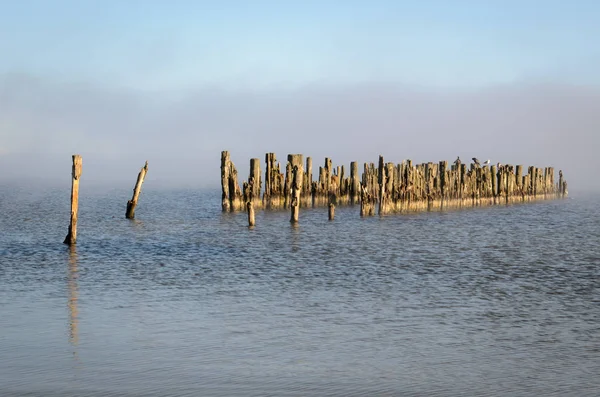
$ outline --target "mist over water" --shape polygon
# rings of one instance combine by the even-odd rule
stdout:
[[[232,396],[295,395],[360,396],[386,395],[593,396],[600,388],[600,243],[600,215],[596,196],[574,196],[568,200],[409,215],[359,218],[359,207],[338,207],[334,222],[327,221],[327,209],[302,209],[299,226],[290,225],[288,211],[257,212],[257,227],[248,230],[245,213],[221,213],[219,190],[154,190],[150,187],[143,190],[134,222],[123,217],[131,189],[81,189],[77,247],[70,249],[62,243],[68,227],[68,190],[0,188],[0,394],[4,396]]]
[[[21,183],[33,179],[38,183],[55,186],[70,184],[71,154],[83,156],[83,176],[87,184],[129,186],[146,160],[150,162],[147,183],[168,188],[219,187],[220,151],[229,150],[241,178],[247,178],[250,158],[264,159],[265,152],[275,152],[284,169],[287,154],[298,153],[312,157],[315,167],[323,164],[324,157],[331,157],[334,166],[377,161],[379,155],[396,164],[408,158],[416,163],[445,160],[452,162],[459,155],[464,161],[475,157],[495,163],[554,168],[563,171],[571,187],[584,191],[600,191],[600,183],[595,176],[595,149],[600,143],[597,127],[600,123],[600,88],[594,85],[580,86],[559,81],[551,83],[534,80],[475,88],[444,88],[380,82],[345,84],[314,83],[298,87],[253,89],[193,86],[183,91],[148,92],[120,87],[57,81],[25,74],[0,74],[0,168],[11,172],[0,173],[0,181],[15,180]]]

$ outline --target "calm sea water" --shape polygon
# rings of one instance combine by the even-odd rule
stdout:
[[[69,189],[28,191],[10,186],[0,188],[0,396],[310,396],[598,396],[600,392],[600,201],[593,196],[573,197],[567,200],[456,211],[360,218],[358,207],[337,208],[335,221],[328,222],[326,209],[303,209],[298,227],[290,226],[288,212],[257,212],[257,227],[248,229],[245,214],[220,213],[220,191],[157,191],[145,186],[134,222],[123,218],[131,190],[89,191],[82,184],[77,248],[63,246],[69,219]]]

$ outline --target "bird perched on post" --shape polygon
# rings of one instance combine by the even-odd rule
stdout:
[[[473,162],[477,165],[480,165],[480,163],[478,159],[474,157],[472,158]]]
[[[455,165],[461,162],[460,159],[460,158],[458,155],[457,158],[454,162]]]
[[[483,163],[483,166],[489,165],[490,164],[490,160],[489,159]]]

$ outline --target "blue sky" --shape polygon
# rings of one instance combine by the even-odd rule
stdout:
[[[600,1],[511,0],[347,1],[330,0],[280,1],[102,0],[0,0],[0,170],[0,180],[35,178],[44,182],[69,183],[71,154],[83,155],[86,183],[129,184],[147,159],[151,168],[144,189],[160,185],[218,186],[220,179],[219,162],[221,150],[229,150],[242,178],[246,176],[249,159],[273,150],[281,160],[289,153],[304,153],[320,165],[325,157],[331,157],[335,165],[377,161],[379,153],[393,163],[408,159],[421,162],[477,157],[499,162],[563,168],[574,189],[582,186],[600,191],[600,180],[593,174],[596,148],[600,146]]]
[[[513,0],[345,1],[341,0],[273,1],[111,0],[97,1],[75,0],[0,0],[0,73],[21,73],[64,81],[77,81],[147,90],[178,90],[192,87],[215,86],[232,88],[293,87],[315,83],[393,82],[412,85],[442,87],[476,87],[535,79],[595,84],[599,83],[600,49],[596,42],[600,34],[600,1]]]

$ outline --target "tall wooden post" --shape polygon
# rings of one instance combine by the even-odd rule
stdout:
[[[517,192],[514,194],[516,194],[522,197],[523,193],[522,174],[523,165],[516,165],[515,168],[515,180],[517,188]]]
[[[255,205],[260,207],[261,203],[260,196],[262,184],[260,168],[260,159],[256,158],[252,158],[250,161],[250,167],[249,182],[250,189],[249,194],[249,198],[252,202],[253,206]]]
[[[292,174],[291,181],[291,201],[290,205],[291,209],[291,217],[290,222],[297,223],[299,219],[300,197],[302,189],[303,177],[302,154],[297,154],[293,155],[289,154],[288,157],[288,163],[290,166]]]
[[[350,194],[351,198],[350,203],[354,205],[355,203],[359,201],[360,193],[360,183],[358,173],[358,163],[355,161],[350,163],[350,180],[351,178]]]
[[[228,151],[221,151],[221,174],[222,196],[222,211],[230,211],[243,210],[243,205],[242,194],[237,179],[237,171],[233,163],[230,159],[230,155]]]
[[[558,197],[562,198],[564,197],[563,190],[563,182],[564,182],[563,178],[563,174],[562,170],[559,170],[559,175],[558,190],[557,188],[558,193]]]
[[[313,179],[312,170],[312,158],[307,156],[306,161],[306,168],[305,173],[303,191],[304,189],[304,194],[308,200],[309,197],[310,199]]]
[[[248,216],[248,221],[249,227],[251,227],[255,226],[255,213],[253,204],[252,200],[251,200],[246,203]]]
[[[230,211],[230,194],[229,187],[230,169],[229,165],[230,161],[230,156],[228,151],[221,151],[221,175],[222,197],[222,211]]]
[[[445,197],[446,199],[447,191],[447,178],[446,180],[447,175],[446,171],[447,167],[447,161],[440,161],[439,164],[439,190],[441,198],[441,205],[443,208]]]
[[[71,216],[70,223],[67,236],[64,241],[65,244],[72,245],[76,244],[77,221],[78,217],[78,202],[79,180],[81,175],[82,167],[82,159],[80,155],[73,155],[72,158],[73,163],[72,168],[72,178],[71,201]]]
[[[386,212],[386,183],[385,166],[384,159],[382,155],[379,156],[378,171],[379,197],[379,209],[378,211],[381,216]]]
[[[133,198],[127,202],[126,217],[128,219],[134,219],[135,213],[135,208],[137,204],[143,182],[148,169],[148,162],[146,161],[144,166],[139,173],[137,179],[133,192]]]

